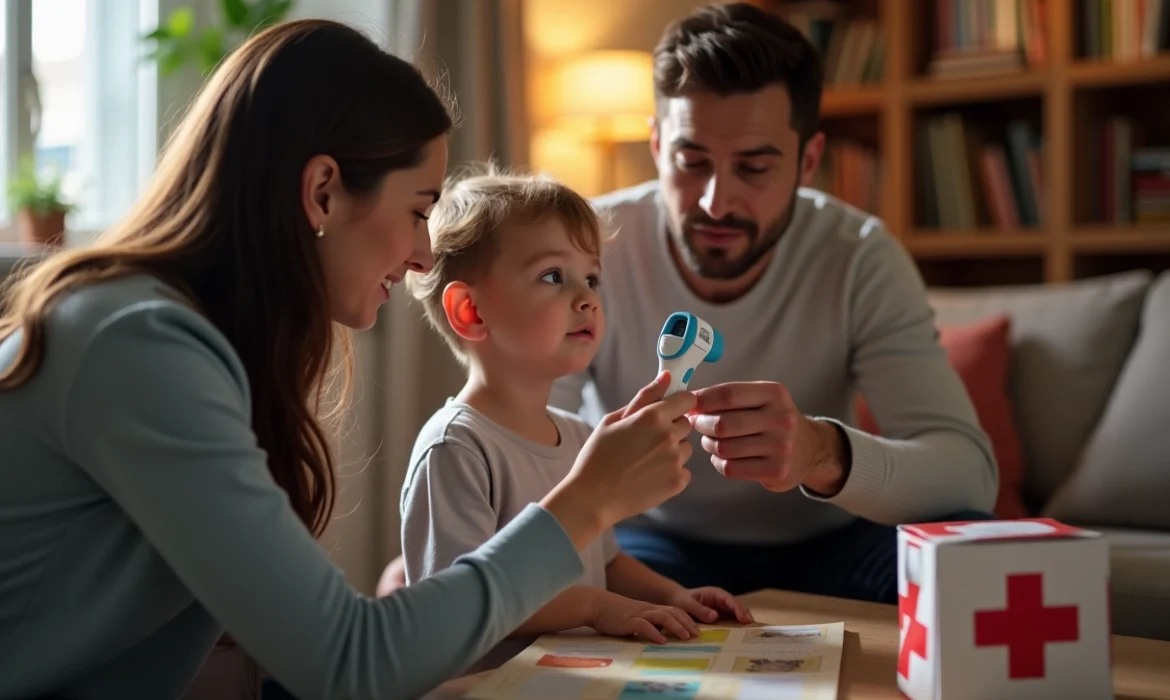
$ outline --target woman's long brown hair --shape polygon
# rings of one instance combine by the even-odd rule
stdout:
[[[0,390],[18,387],[36,375],[46,353],[45,319],[61,296],[81,286],[136,273],[150,273],[179,289],[231,342],[249,374],[254,429],[274,480],[285,490],[298,516],[315,535],[321,534],[331,517],[334,493],[333,459],[320,421],[327,373],[338,350],[349,378],[349,334],[334,332],[315,236],[301,203],[300,177],[309,158],[322,153],[336,158],[345,187],[358,195],[372,192],[386,172],[418,164],[424,145],[451,129],[452,119],[445,105],[414,67],[382,50],[356,30],[330,21],[306,20],[277,25],[253,37],[225,60],[201,92],[169,142],[146,191],[125,218],[87,247],[59,251],[33,266],[9,288],[0,320],[0,340],[19,332],[21,345],[14,361],[0,375]]]

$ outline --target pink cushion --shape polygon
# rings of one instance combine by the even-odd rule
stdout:
[[[1021,444],[1007,387],[1011,322],[1007,315],[996,314],[965,325],[939,327],[940,343],[965,386],[974,406],[981,426],[990,438],[999,469],[999,491],[993,514],[1002,518],[1028,517],[1022,498],[1023,458]],[[859,428],[877,436],[880,431],[863,397],[859,397],[857,404]]]

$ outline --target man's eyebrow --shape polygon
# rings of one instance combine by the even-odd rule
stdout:
[[[681,137],[676,137],[672,142],[672,147],[676,149],[685,150],[692,150],[704,152],[708,152],[708,149],[700,145]]]
[[[769,143],[755,148],[738,151],[736,155],[747,158],[765,156],[783,156],[782,152],[777,148]]]
[[[748,158],[766,156],[783,156],[783,153],[776,147],[770,144],[766,144],[757,147],[736,152],[735,156]],[[698,144],[681,137],[677,137],[672,141],[672,145],[675,149],[708,152],[707,148]]]
[[[416,194],[423,196],[430,196],[432,199],[432,203],[437,203],[440,197],[440,191],[436,189],[428,189],[426,190],[419,190]]]

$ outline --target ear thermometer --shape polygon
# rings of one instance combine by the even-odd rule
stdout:
[[[696,367],[704,362],[713,363],[719,360],[723,351],[723,342],[720,332],[694,314],[687,312],[675,312],[668,317],[660,334],[657,347],[660,374],[664,369],[670,371],[670,383],[665,396],[686,390]]]

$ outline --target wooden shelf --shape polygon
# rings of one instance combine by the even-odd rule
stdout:
[[[833,122],[825,129],[830,141],[858,140],[877,154],[879,171],[872,177],[880,194],[880,206],[873,207],[904,245],[930,284],[945,286],[1058,283],[1124,269],[1170,270],[1170,226],[1115,226],[1084,222],[1104,199],[1098,161],[1106,119],[1130,117],[1134,145],[1149,147],[1170,146],[1170,93],[1170,51],[1146,60],[1079,59],[1083,18],[1082,3],[1074,0],[1041,1],[1045,62],[1018,72],[974,77],[935,78],[928,73],[942,30],[955,37],[956,27],[940,25],[936,0],[831,0],[840,3],[843,15],[878,19],[884,34],[881,84],[827,86],[822,101],[822,117]],[[959,115],[969,151],[993,141],[1004,149],[1013,192],[1021,171],[1031,177],[1031,154],[1041,148],[1037,207],[1044,213],[1042,226],[1012,231],[930,229],[916,224],[929,214],[924,197],[956,196],[954,184],[970,187],[980,223],[992,219],[984,163],[968,158],[969,174],[941,188],[920,179],[919,167],[942,173],[948,161],[933,162],[939,152],[956,153],[962,148],[951,131],[924,129],[945,112]],[[782,13],[797,6],[787,0],[756,0]],[[869,184],[870,171],[855,169],[839,177]],[[1021,144],[1023,131],[1008,130],[1012,123],[1026,123],[1033,144]],[[975,22],[970,18],[944,19],[947,25],[963,24],[963,37]],[[857,188],[836,184],[851,198]]]
[[[1078,61],[1071,66],[1068,75],[1069,82],[1075,87],[1106,87],[1136,85],[1170,81],[1170,55],[1163,55],[1150,59],[1127,61],[1106,61],[1092,60]]]
[[[826,118],[857,116],[872,114],[877,115],[881,110],[885,101],[885,91],[883,86],[877,85],[865,85],[853,87],[831,87],[826,89],[822,95],[821,110],[821,117]]]
[[[1074,251],[1078,253],[1095,253],[1102,254],[1125,253],[1161,253],[1170,252],[1170,225],[1163,228],[1150,226],[1088,227],[1076,229],[1072,237]]]
[[[908,84],[906,93],[910,104],[917,106],[927,106],[997,101],[1042,95],[1046,87],[1048,74],[1044,71],[1030,71],[1020,73],[974,78],[932,79],[915,79]]]
[[[925,259],[942,259],[1038,256],[1046,250],[1047,238],[1041,231],[1002,232],[997,230],[977,231],[959,231],[918,229],[901,240],[913,256]]]

